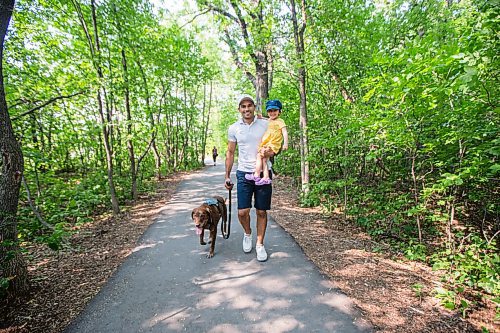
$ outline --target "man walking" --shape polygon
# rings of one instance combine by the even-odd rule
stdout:
[[[239,102],[238,110],[242,117],[228,128],[228,147],[226,155],[225,168],[225,186],[228,190],[234,185],[231,183],[230,176],[233,165],[236,146],[238,146],[238,162],[236,175],[237,183],[238,219],[244,230],[243,243],[243,251],[247,253],[251,252],[252,248],[252,230],[250,226],[250,210],[252,206],[252,197],[254,200],[254,206],[256,209],[257,221],[256,225],[257,229],[256,247],[257,261],[267,261],[267,253],[264,246],[264,240],[267,224],[267,212],[270,208],[271,204],[272,188],[271,184],[260,186],[255,186],[255,181],[246,179],[245,174],[252,174],[255,170],[255,165],[259,144],[268,126],[268,120],[255,117],[255,103],[251,97],[243,97]],[[267,154],[271,155],[273,151],[269,150]]]

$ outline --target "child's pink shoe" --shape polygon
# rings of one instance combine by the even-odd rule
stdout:
[[[263,178],[255,182],[255,185],[259,186],[263,185],[267,185],[272,183],[272,180],[268,178],[267,179]]]
[[[245,179],[252,181],[256,181],[256,182],[261,180],[261,178],[259,177],[255,177],[253,173],[249,174],[245,174]]]

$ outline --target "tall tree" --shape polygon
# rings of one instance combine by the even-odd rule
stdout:
[[[3,66],[6,98],[14,134],[23,147],[25,177],[27,186],[37,190],[32,200],[46,222],[61,227],[66,224],[81,223],[88,220],[93,211],[111,208],[110,189],[106,173],[110,170],[117,186],[116,196],[119,201],[137,197],[145,185],[157,171],[152,138],[156,139],[162,162],[162,172],[170,173],[176,168],[188,169],[199,166],[197,146],[206,132],[202,126],[200,89],[216,72],[207,64],[201,48],[191,35],[175,26],[167,28],[159,23],[159,19],[148,0],[108,0],[100,1],[62,0],[57,3],[44,1],[18,0],[13,15],[14,25],[10,26],[3,52],[4,61]],[[17,228],[22,241],[31,241],[33,234],[50,241],[51,248],[57,249],[63,234],[42,229],[23,196],[24,192],[19,192]],[[164,152],[171,152],[172,164],[166,163]],[[111,168],[107,168],[108,156],[110,161]]]
[[[95,43],[95,50],[97,56],[94,61],[101,86],[99,87],[97,96],[99,111],[101,122],[106,155],[108,176],[108,181],[113,210],[114,214],[118,214],[120,210],[116,193],[113,176],[113,156],[111,141],[111,126],[110,124],[111,120],[110,111],[108,110],[106,119],[104,115],[101,90],[106,94],[105,88],[103,85],[104,77],[101,65],[101,49],[100,45],[96,9],[95,0],[91,0],[92,19]]]
[[[207,105],[207,93],[206,91],[207,87],[206,83],[204,86],[204,90],[202,114],[202,121],[203,133],[201,143],[201,154],[200,161],[203,166],[206,152],[206,143],[208,134],[208,130],[210,119],[211,107],[212,101],[213,81],[210,81],[210,89],[208,99],[208,108]]]
[[[269,91],[271,87],[272,77],[272,54],[271,31],[266,21],[265,2],[260,0],[247,2],[231,0],[227,1],[222,1],[217,4],[204,0],[198,2],[199,4],[214,13],[223,23],[224,40],[228,45],[235,64],[246,76],[255,88],[256,94],[256,101],[258,112],[262,112],[262,105],[269,96]],[[253,63],[254,71],[248,66]],[[245,59],[251,59],[247,63]]]
[[[3,75],[3,51],[5,38],[14,6],[14,0],[1,0],[0,3],[0,152],[1,156],[0,191],[0,282],[4,283],[9,282],[8,289],[12,296],[15,296],[26,291],[29,285],[26,266],[20,253],[18,246],[17,221],[16,216],[18,207],[19,193],[24,167],[24,163],[21,148],[19,143],[15,138],[8,110],[5,93]]]
[[[134,200],[137,200],[138,196],[137,187],[137,175],[135,159],[134,147],[133,140],[132,121],[130,103],[130,96],[129,83],[126,54],[124,49],[121,50],[122,57],[123,79],[124,83],[125,105],[127,125],[127,146],[129,154],[130,167],[131,179],[131,193]]]
[[[300,117],[299,115],[301,134],[300,141],[301,169],[302,191],[307,194],[309,191],[309,164],[308,157],[309,153],[308,148],[308,138],[307,129],[308,125],[307,121],[306,78],[306,69],[304,35],[307,23],[306,0],[301,0],[300,8],[301,12],[301,18],[300,23],[297,17],[296,5],[295,0],[290,0],[290,7],[292,16],[293,32],[295,44],[295,48],[297,57],[297,79],[299,88],[300,104]]]
[[[103,85],[104,77],[101,62],[102,57],[101,52],[101,48],[99,40],[97,20],[95,1],[91,0],[91,9],[92,23],[95,41],[93,40],[84,17],[81,7],[77,0],[72,0],[74,6],[78,14],[79,19],[86,36],[90,53],[99,81],[99,85],[97,93],[97,98],[99,117],[101,124],[105,150],[106,154],[107,168],[108,182],[112,205],[114,214],[118,214],[120,210],[115,188],[113,176],[113,164],[111,138],[110,130],[111,128],[109,124],[111,120],[109,109],[106,117],[104,113],[103,98],[106,93]]]

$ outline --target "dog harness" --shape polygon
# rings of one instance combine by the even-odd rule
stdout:
[[[218,200],[214,198],[209,198],[205,199],[204,203],[210,206],[215,206],[220,216],[222,213],[221,209],[219,205],[219,200]],[[213,216],[209,215],[209,224],[211,225],[213,224],[212,217]]]
[[[207,198],[209,199],[205,199],[204,203],[206,203],[208,205],[218,205],[218,200],[214,198]]]

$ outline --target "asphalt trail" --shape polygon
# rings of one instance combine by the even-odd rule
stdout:
[[[191,210],[213,195],[227,197],[228,193],[223,186],[224,165],[210,165],[180,183],[175,194],[143,236],[135,249],[76,320],[66,328],[65,333],[90,332],[206,332],[213,333],[286,332],[370,332],[371,328],[362,320],[349,299],[337,290],[332,285],[305,256],[301,249],[287,233],[270,218],[265,243],[269,258],[267,262],[261,263],[256,260],[255,247],[250,254],[243,253],[241,245],[243,231],[237,220],[236,207],[236,191],[233,189],[231,237],[226,240],[222,238],[219,228],[214,257],[210,259],[205,258],[210,245],[200,246],[191,217]],[[252,208],[252,228],[255,229],[255,212]]]

